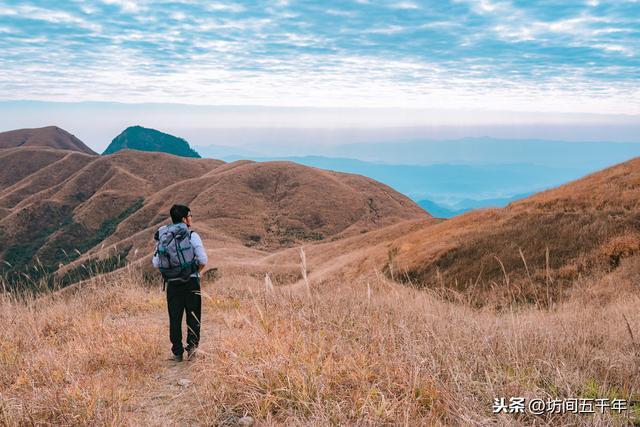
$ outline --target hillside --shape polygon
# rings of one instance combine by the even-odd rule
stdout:
[[[97,154],[88,147],[80,140],[66,131],[55,126],[49,126],[40,128],[14,130],[0,133],[0,149],[22,147],[48,147],[56,149],[77,151],[87,154]]]
[[[0,151],[0,170],[18,169],[18,174],[0,173],[0,179],[5,185],[0,192],[0,243],[2,259],[10,264],[14,276],[36,265],[49,272],[59,270],[68,276],[86,277],[86,266],[109,270],[122,266],[127,261],[141,260],[151,252],[153,243],[150,237],[158,226],[168,221],[168,210],[173,203],[182,202],[191,206],[198,230],[211,250],[209,255],[252,259],[276,250],[301,244],[346,237],[409,219],[428,218],[427,214],[410,200],[381,184],[364,177],[325,171],[287,162],[257,163],[245,161],[227,164],[212,159],[189,159],[164,154],[124,150],[108,156],[95,156],[50,149],[17,148]]]
[[[506,208],[475,211],[437,224],[426,225],[419,229],[386,244],[385,253],[378,255],[378,263],[388,275],[399,281],[430,288],[444,287],[465,293],[481,302],[491,300],[495,302],[515,299],[522,301],[556,300],[564,295],[567,287],[581,279],[598,276],[617,269],[624,258],[640,253],[640,157],[552,190],[537,194],[513,203]]]
[[[189,146],[188,142],[181,138],[152,129],[146,128],[139,126],[131,126],[124,130],[123,132],[113,139],[111,143],[103,153],[103,155],[112,154],[125,149],[153,152],[161,152],[183,157],[201,158],[199,154]]]

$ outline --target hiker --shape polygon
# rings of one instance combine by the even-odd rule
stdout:
[[[183,315],[186,311],[187,337],[187,360],[191,360],[195,355],[199,343],[201,312],[200,273],[204,268],[208,260],[201,238],[196,232],[190,230],[192,223],[192,215],[188,206],[175,204],[171,207],[170,212],[172,224],[161,227],[155,234],[156,250],[152,260],[153,266],[160,269],[166,286],[170,328],[170,340],[172,344],[172,360],[179,362],[183,360],[182,323]]]

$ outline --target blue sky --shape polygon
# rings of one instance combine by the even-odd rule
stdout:
[[[426,1],[383,0],[303,1],[292,0],[220,2],[130,0],[74,1],[0,1],[0,100],[95,101],[178,103],[202,105],[263,105],[267,106],[372,107],[498,111],[563,112],[640,115],[640,0],[599,1],[595,0],[543,1],[454,0]]]

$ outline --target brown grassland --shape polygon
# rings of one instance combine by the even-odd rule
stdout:
[[[235,425],[240,417],[250,415],[258,425],[624,425],[640,423],[640,406],[619,414],[572,415],[491,414],[494,397],[563,398],[621,398],[637,401],[640,397],[640,320],[639,307],[640,257],[623,258],[619,268],[598,277],[576,279],[568,296],[556,304],[512,304],[501,309],[475,306],[472,302],[443,300],[433,289],[418,289],[389,281],[381,272],[375,280],[344,282],[334,278],[302,280],[294,285],[273,286],[269,280],[236,273],[203,284],[203,340],[197,360],[176,363],[165,360],[169,351],[165,299],[159,285],[145,282],[135,269],[96,278],[64,290],[30,295],[4,292],[0,299],[0,425]],[[191,381],[186,388],[177,384],[180,378]]]

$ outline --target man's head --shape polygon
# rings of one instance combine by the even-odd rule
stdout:
[[[191,215],[190,210],[188,206],[175,204],[171,207],[170,211],[170,215],[173,223],[175,224],[183,222],[189,226],[191,225]]]

